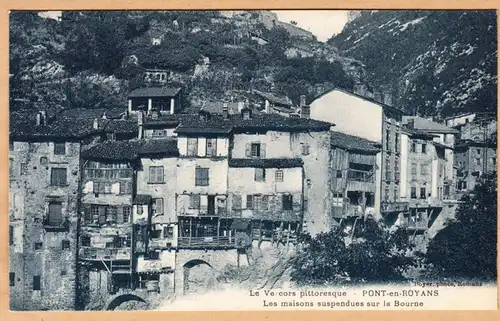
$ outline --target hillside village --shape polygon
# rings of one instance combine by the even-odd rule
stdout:
[[[177,297],[217,289],[231,282],[246,286],[272,287],[286,279],[287,262],[297,248],[299,235],[308,232],[312,237],[338,226],[346,240],[352,240],[367,218],[374,218],[390,230],[405,228],[422,249],[443,227],[446,221],[454,216],[462,195],[469,193],[483,174],[496,171],[496,113],[469,112],[440,118],[409,113],[398,106],[390,90],[375,90],[362,81],[361,62],[341,56],[326,45],[287,48],[283,53],[291,59],[307,56],[334,62],[341,60],[350,85],[313,81],[290,97],[273,83],[235,88],[228,78],[222,95],[193,95],[206,89],[185,79],[185,73],[153,64],[138,67],[124,95],[122,86],[115,91],[121,95],[98,105],[66,107],[59,103],[69,98],[70,89],[50,102],[43,95],[28,101],[16,95],[11,101],[9,137],[10,185],[9,214],[10,304],[12,310],[121,310],[133,301],[135,308],[152,308]],[[291,24],[280,22],[271,13],[242,11],[210,16],[212,25],[224,25],[229,18],[232,25],[264,25],[263,29],[246,27],[247,34],[233,40],[233,47],[247,37],[256,46],[264,46],[269,40],[264,31],[279,27],[306,43],[314,39],[312,34]],[[160,46],[169,37],[164,28],[152,24],[147,31],[152,46]],[[198,61],[192,72],[203,79],[210,73],[217,73],[210,59],[206,57]],[[38,89],[72,82],[65,77],[37,82]],[[192,22],[189,33],[203,32],[204,26]],[[93,87],[83,80],[80,85],[91,93]],[[177,22],[167,27],[183,29],[184,24]],[[244,270],[246,277],[230,275]],[[231,77],[242,78],[236,71]]]

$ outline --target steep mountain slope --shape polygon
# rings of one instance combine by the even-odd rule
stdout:
[[[497,30],[496,15],[494,11],[362,11],[356,13],[339,35],[331,38],[328,42],[338,47],[341,53],[359,60],[365,64],[367,81],[377,87],[393,93],[393,99],[398,107],[403,107],[407,112],[430,116],[441,117],[466,111],[496,111],[497,94]]]
[[[318,42],[311,34],[293,25],[276,21],[276,16],[266,11],[247,11],[222,14],[216,11],[120,11],[112,12],[87,11],[83,12],[63,12],[60,21],[40,18],[36,12],[11,12],[10,32],[11,68],[11,98],[27,98],[45,105],[56,105],[61,108],[98,107],[124,105],[127,91],[144,85],[144,68],[161,68],[171,72],[171,85],[183,87],[188,101],[220,100],[233,95],[233,91],[245,92],[252,89],[274,92],[287,95],[297,104],[301,94],[314,96],[323,88],[337,86],[349,89],[364,71],[362,65],[353,59],[344,57],[331,45]]]

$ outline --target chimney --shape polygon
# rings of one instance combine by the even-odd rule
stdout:
[[[99,128],[99,122],[98,118],[94,118],[93,125],[93,129],[98,130]]]
[[[252,110],[249,108],[243,108],[241,112],[241,113],[243,120],[248,120],[252,118]]]
[[[310,106],[304,105],[300,107],[300,117],[303,118],[310,118]]]
[[[222,111],[224,119],[228,119],[229,118],[228,105],[227,103],[223,103]]]
[[[42,126],[46,125],[47,122],[46,117],[46,112],[44,111],[40,111],[37,113],[36,120],[36,125],[38,126]]]
[[[408,119],[407,122],[407,126],[408,128],[413,130],[414,128],[414,119]]]
[[[302,107],[306,105],[306,97],[305,95],[301,95],[300,98],[300,107]]]

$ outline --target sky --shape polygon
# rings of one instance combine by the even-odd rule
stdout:
[[[313,33],[319,41],[325,41],[333,35],[341,32],[347,20],[348,11],[338,10],[278,10],[274,12],[278,15],[278,19],[284,22],[296,21],[298,26]],[[49,18],[56,18],[60,15],[61,11],[48,11],[40,13],[41,16]]]
[[[338,10],[281,10],[279,11],[274,11],[278,16],[278,20],[285,22],[296,21],[298,26],[313,33],[317,37],[319,41],[325,41],[333,35],[340,33],[347,22],[348,15],[348,11]]]

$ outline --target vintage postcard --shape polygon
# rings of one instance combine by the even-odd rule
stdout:
[[[364,310],[497,310],[497,12],[493,10],[374,10],[42,11],[24,11],[9,13],[9,171],[8,294],[10,311],[81,311]]]

